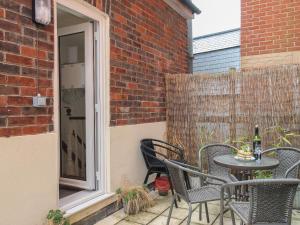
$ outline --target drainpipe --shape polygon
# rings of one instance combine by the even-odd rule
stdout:
[[[193,43],[192,26],[192,19],[187,19],[187,26],[188,32],[187,30],[188,46],[188,71],[189,73],[193,73],[193,58],[194,60],[193,51]]]

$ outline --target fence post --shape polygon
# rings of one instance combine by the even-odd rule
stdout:
[[[231,142],[235,140],[236,140],[236,91],[235,93],[236,85],[236,70],[235,68],[231,68],[229,71],[229,119],[230,135],[229,137]]]

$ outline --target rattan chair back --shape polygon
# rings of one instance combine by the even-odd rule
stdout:
[[[295,165],[300,161],[300,149],[289,147],[279,147],[281,148],[276,148],[268,149],[263,152],[264,156],[266,154],[271,154],[269,153],[274,152],[280,163],[273,171],[273,178],[277,179],[280,178],[285,178],[286,173],[290,168],[291,170],[286,177],[291,178],[298,178],[298,166],[294,166]]]
[[[259,184],[249,185],[250,205],[250,212],[248,224],[260,224],[264,223],[271,224],[290,224],[291,218],[291,212],[294,198],[299,181],[296,180],[292,181],[287,179],[286,181],[282,180],[279,182],[267,182]]]
[[[199,166],[203,172],[204,166],[203,159],[207,159],[207,173],[215,176],[222,177],[227,177],[228,175],[229,169],[223,167],[216,164],[213,160],[213,158],[217,156],[222,155],[232,154],[234,147],[229,145],[223,144],[210,144],[212,145],[207,145],[203,147],[199,150]]]
[[[168,160],[164,160],[164,162],[166,165],[172,181],[173,187],[177,195],[178,195],[182,198],[187,202],[189,202],[189,198],[187,189],[186,185],[186,181],[185,181],[183,168],[179,165]]]

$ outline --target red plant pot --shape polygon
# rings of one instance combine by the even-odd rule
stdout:
[[[168,177],[162,176],[163,177],[159,177],[155,179],[155,187],[158,191],[160,195],[164,196],[168,195],[168,191],[170,190],[170,185]]]

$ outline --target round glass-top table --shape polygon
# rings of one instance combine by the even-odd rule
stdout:
[[[238,170],[246,171],[259,170],[265,170],[272,169],[276,168],[279,164],[279,160],[274,158],[262,156],[262,157],[260,161],[245,161],[239,160],[234,158],[234,155],[221,155],[213,158],[213,160],[216,164],[221,166],[224,167],[233,169]]]

